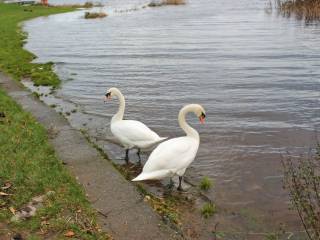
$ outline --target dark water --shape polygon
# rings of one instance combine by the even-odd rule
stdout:
[[[214,195],[217,201],[228,207],[253,209],[264,222],[269,219],[288,222],[291,215],[286,209],[286,193],[282,191],[281,177],[280,154],[289,151],[294,154],[305,153],[315,142],[315,131],[320,125],[320,28],[265,12],[266,2],[257,0],[190,0],[187,5],[156,8],[143,8],[145,1],[105,1],[107,6],[95,10],[108,12],[109,17],[92,21],[83,19],[83,11],[41,18],[26,23],[25,28],[30,35],[26,48],[39,56],[38,62],[52,61],[56,63],[56,71],[64,81],[57,97],[75,103],[85,116],[77,121],[98,139],[111,138],[108,128],[110,117],[117,111],[117,101],[103,104],[103,96],[107,88],[115,86],[121,89],[127,100],[126,117],[142,121],[163,136],[175,137],[183,134],[177,123],[177,114],[181,107],[188,103],[200,103],[205,107],[208,116],[206,125],[199,125],[193,115],[188,120],[200,131],[201,143],[197,157],[187,174],[196,180],[207,174],[215,181]],[[107,143],[103,145],[117,160],[124,154],[119,147]]]

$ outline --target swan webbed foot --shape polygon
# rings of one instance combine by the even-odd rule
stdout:
[[[127,165],[129,162],[129,149],[126,149],[126,152],[125,159]]]
[[[185,192],[185,190],[180,186],[176,189],[180,192]]]

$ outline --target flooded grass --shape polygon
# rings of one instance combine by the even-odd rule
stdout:
[[[149,7],[157,7],[167,5],[182,5],[186,4],[186,1],[184,0],[165,0],[161,1],[153,1],[148,4]]]
[[[186,4],[185,0],[166,0],[164,1],[165,5],[181,5]]]
[[[297,19],[304,20],[307,22],[315,21],[319,21],[320,19],[320,0],[279,0],[275,3],[279,11],[284,15],[288,17],[295,16]]]

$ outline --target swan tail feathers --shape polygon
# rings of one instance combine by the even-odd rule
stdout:
[[[156,171],[145,173],[143,172],[135,178],[131,180],[133,181],[136,181],[151,180],[161,179],[172,175],[173,172],[169,170],[158,170],[160,171]]]

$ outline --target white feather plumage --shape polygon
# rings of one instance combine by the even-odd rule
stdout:
[[[174,175],[183,176],[187,168],[194,160],[198,150],[200,139],[198,132],[187,124],[185,120],[185,117],[188,112],[193,112],[203,121],[205,114],[203,107],[197,104],[190,104],[181,109],[178,119],[181,127],[185,132],[187,136],[171,139],[161,143],[151,154],[143,169],[142,173],[131,181],[138,181],[156,179],[160,179],[168,177],[173,177]],[[180,177],[179,188],[181,188],[181,179]]]

